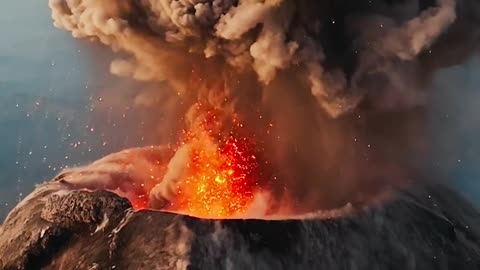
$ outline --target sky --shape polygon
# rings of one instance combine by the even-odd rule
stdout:
[[[87,163],[109,153],[131,146],[139,146],[147,144],[140,135],[112,136],[131,126],[133,115],[122,113],[119,120],[109,116],[99,117],[96,106],[102,102],[101,90],[114,86],[111,82],[122,84],[121,80],[111,78],[108,73],[109,51],[84,41],[75,40],[67,33],[53,27],[47,1],[26,0],[4,2],[0,11],[0,32],[2,37],[0,44],[0,217],[4,216],[18,201],[34,188],[34,184],[42,183],[54,176],[64,167]]]
[[[480,91],[480,60],[478,56],[465,64],[440,71],[437,75],[434,83],[432,99],[431,128],[433,145],[432,150],[432,170],[441,177],[448,179],[465,195],[472,201],[480,205]]]
[[[102,102],[102,90],[118,86],[123,81],[108,74],[109,51],[85,41],[75,40],[67,33],[52,26],[47,1],[24,0],[4,2],[0,11],[0,155],[0,217],[4,216],[15,204],[38,184],[56,175],[63,167],[87,163],[106,154],[128,147],[148,144],[140,132],[125,134],[124,129],[141,129],[136,126],[135,115],[127,105],[118,119],[110,115],[98,116],[97,105]],[[480,94],[477,87],[480,76],[480,60],[475,59],[466,64],[441,71],[435,81],[432,100],[431,127],[433,147],[431,165],[432,174],[455,180],[451,183],[470,199],[480,205],[480,132]]]

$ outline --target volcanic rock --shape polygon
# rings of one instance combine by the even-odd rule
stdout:
[[[99,191],[70,190],[66,185],[58,182],[50,182],[40,186],[13,210],[0,228],[0,269],[227,269],[380,269],[463,269],[480,269],[480,216],[477,210],[450,189],[443,186],[432,186],[401,193],[392,201],[383,205],[360,211],[350,216],[335,219],[275,220],[205,220],[172,213],[153,211],[134,211],[127,200],[109,192]]]

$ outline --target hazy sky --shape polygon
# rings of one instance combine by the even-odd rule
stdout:
[[[432,137],[434,144],[432,151],[432,163],[436,172],[449,179],[476,203],[480,206],[480,59],[476,58],[463,65],[450,68],[439,72],[435,81],[432,105]]]
[[[69,34],[52,27],[47,1],[30,0],[4,1],[0,10],[0,127],[0,206],[0,218],[18,198],[33,188],[33,184],[48,179],[57,173],[62,166],[88,162],[105,154],[129,146],[142,144],[139,137],[129,138],[110,138],[101,132],[101,128],[94,127],[91,100],[98,98],[96,94],[97,88],[105,87],[102,81],[93,79],[107,75],[107,61],[92,61],[94,52],[97,56],[107,53],[84,42],[74,40]],[[459,187],[474,200],[480,203],[480,161],[480,116],[478,112],[480,105],[480,95],[478,89],[480,74],[478,60],[444,71],[437,77],[432,116],[432,130],[434,145],[432,160],[433,167],[437,173],[455,179],[455,185]]]
[[[52,26],[46,1],[27,0],[29,1],[8,1],[2,4],[0,11],[0,31],[2,38],[0,45],[0,121],[1,128],[0,133],[0,203],[8,205],[0,209],[0,216],[11,206],[20,195],[30,190],[33,183],[41,181],[56,173],[49,167],[51,158],[59,159],[64,149],[55,149],[54,145],[61,145],[61,134],[56,118],[60,113],[72,114],[72,107],[61,100],[69,99],[71,103],[86,103],[81,98],[81,92],[77,90],[81,87],[83,74],[80,70],[85,68],[85,62],[75,55],[75,43],[65,33],[55,30]]]
[[[116,140],[108,138],[94,120],[94,109],[91,105],[93,100],[99,98],[95,90],[105,86],[99,77],[108,77],[107,61],[92,61],[94,53],[101,56],[104,51],[94,47],[87,42],[74,40],[70,34],[53,27],[46,1],[24,0],[4,2],[0,11],[0,86],[0,205],[7,207],[0,207],[0,217],[20,198],[32,189],[35,184],[53,177],[64,166],[88,162],[107,153],[138,144],[134,139],[126,142],[120,138]],[[103,123],[105,127],[111,122]]]

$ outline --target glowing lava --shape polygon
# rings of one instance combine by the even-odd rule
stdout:
[[[212,137],[210,132],[206,130],[197,130],[193,132],[189,132],[185,144],[189,145],[191,150],[190,155],[191,159],[187,167],[185,178],[180,183],[176,200],[171,203],[167,210],[171,210],[205,218],[225,218],[241,216],[247,212],[254,199],[255,192],[258,187],[257,177],[258,173],[258,163],[251,143],[246,137],[236,138],[232,133],[223,139],[217,140]]]

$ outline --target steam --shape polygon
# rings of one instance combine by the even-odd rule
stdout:
[[[168,167],[166,173],[161,182],[156,185],[151,191],[149,200],[150,202],[150,206],[157,209],[162,209],[169,202],[173,201],[177,192],[178,182],[182,180],[182,178],[190,159],[191,159],[190,149],[188,145],[186,145],[177,150],[173,158],[169,162]]]
[[[437,69],[465,61],[478,47],[480,35],[477,30],[480,19],[480,7],[474,0],[401,0],[397,1],[273,0],[136,0],[114,1],[79,0],[48,0],[55,26],[71,32],[74,37],[93,40],[109,46],[123,56],[112,61],[110,69],[114,74],[167,87],[172,94],[179,96],[193,108],[185,112],[185,130],[191,127],[211,110],[221,111],[217,126],[211,128],[216,135],[229,132],[231,123],[240,117],[246,125],[247,132],[258,141],[270,167],[274,168],[272,189],[275,196],[282,197],[287,189],[291,196],[301,198],[303,205],[320,205],[326,208],[338,207],[352,200],[361,201],[384,187],[407,182],[412,168],[412,156],[422,157],[421,147],[424,143],[423,117],[432,75]],[[160,201],[171,198],[188,162],[188,145],[181,148],[170,161],[163,178],[150,196]],[[151,103],[150,93],[143,92],[135,99],[143,104]]]
[[[145,196],[145,189],[151,188],[152,182],[161,181],[161,176],[165,175],[165,167],[162,165],[167,163],[172,155],[172,150],[167,147],[147,147],[143,148],[130,149],[115,153],[98,160],[87,166],[73,168],[67,169],[57,176],[55,180],[67,183],[73,187],[80,189],[88,189],[92,190],[101,189],[109,190],[125,196],[131,200],[140,196]]]

